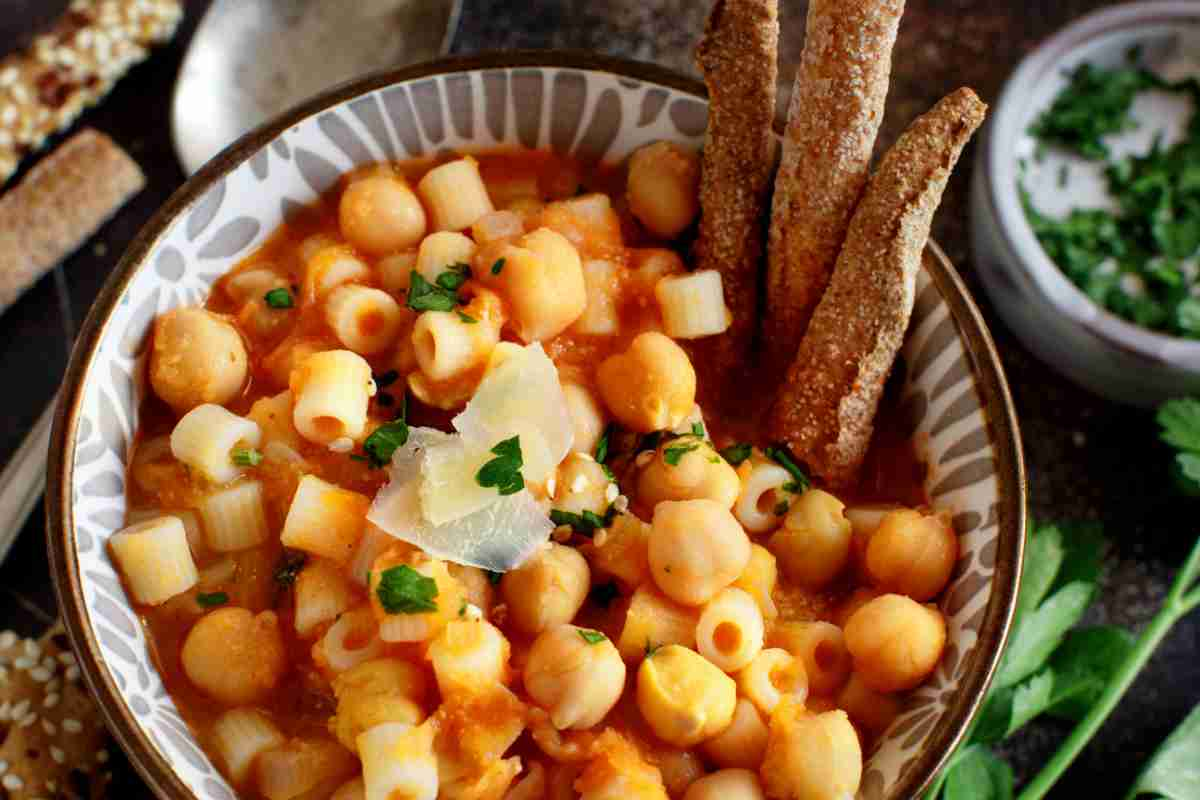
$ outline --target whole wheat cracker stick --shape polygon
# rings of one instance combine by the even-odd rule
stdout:
[[[768,419],[772,435],[787,444],[795,455],[831,488],[851,485],[866,453],[880,396],[909,322],[914,302],[915,280],[935,212],[952,169],[967,141],[983,120],[986,107],[970,89],[962,88],[942,99],[934,108],[914,121],[884,157],[853,216],[828,289],[820,301]]]
[[[715,368],[721,371],[744,364],[752,341],[757,314],[758,274],[763,246],[763,224],[776,147],[772,130],[776,99],[778,25],[776,0],[716,0],[696,51],[696,63],[704,77],[709,93],[709,112],[700,183],[701,214],[694,251],[696,269],[715,269],[721,274],[726,302],[732,314],[732,324],[725,334],[697,344],[710,357]]]
[[[883,116],[890,75],[891,56],[905,0],[811,0],[808,10],[806,40],[792,94],[779,171],[776,175],[769,235],[765,317],[762,324],[764,364],[776,365],[775,374],[782,376],[795,354],[800,340],[827,285],[853,213],[867,179],[875,140]]]
[[[84,129],[70,138],[33,167],[18,184],[0,197],[0,313],[45,273],[73,251],[145,184],[143,173],[134,161],[108,137],[91,129]]]

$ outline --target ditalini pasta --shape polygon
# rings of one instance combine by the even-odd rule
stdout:
[[[355,168],[312,213],[298,216],[216,284],[206,307],[170,311],[156,323],[148,371],[155,398],[143,406],[130,464],[127,527],[109,538],[109,552],[143,621],[174,703],[242,800],[526,799],[852,797],[863,748],[872,748],[915,687],[934,670],[945,646],[945,621],[933,607],[958,558],[950,517],[924,504],[920,480],[898,484],[894,468],[865,476],[848,509],[760,430],[768,392],[752,363],[732,376],[715,372],[701,344],[729,327],[728,284],[716,270],[692,272],[685,242],[696,212],[697,155],[666,142],[640,149],[629,170],[579,165],[552,153],[509,152]],[[810,749],[832,767],[811,770]],[[726,399],[716,381],[737,382]]]

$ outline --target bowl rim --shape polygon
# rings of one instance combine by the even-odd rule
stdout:
[[[82,674],[117,740],[144,781],[161,799],[196,798],[133,716],[100,655],[98,641],[89,623],[70,529],[76,432],[79,424],[84,383],[123,292],[178,216],[202,197],[207,189],[289,128],[315,114],[366,93],[401,82],[471,70],[521,68],[567,68],[601,72],[669,87],[707,102],[707,90],[702,82],[661,66],[618,57],[568,50],[516,50],[464,56],[451,56],[375,73],[340,84],[276,117],[232,143],[182,184],[140,230],[103,286],[82,325],[68,365],[54,419],[47,476],[46,511],[47,546],[54,587],[65,628],[80,663]],[[889,795],[897,798],[918,796],[945,764],[981,709],[984,695],[999,664],[1015,610],[1025,539],[1027,482],[1016,412],[998,352],[979,310],[958,273],[939,246],[931,238],[924,263],[964,342],[964,353],[971,365],[994,456],[997,492],[996,517],[999,538],[991,593],[979,631],[974,667],[965,674],[917,760],[904,771]]]
[[[1200,371],[1200,341],[1154,331],[1116,315],[1089,297],[1050,259],[1035,236],[1022,207],[1017,189],[1015,145],[1023,134],[1022,121],[1028,109],[1028,89],[1061,68],[1063,63],[1082,47],[1103,38],[1144,24],[1200,23],[1200,6],[1192,0],[1158,0],[1119,4],[1087,14],[1049,37],[1023,58],[1003,86],[981,145],[985,199],[999,236],[1012,258],[1007,268],[1021,270],[1054,310],[1107,344],[1157,362],[1173,363],[1190,370]]]

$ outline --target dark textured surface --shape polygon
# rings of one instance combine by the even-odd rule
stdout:
[[[977,294],[1004,357],[1021,421],[1030,481],[1030,509],[1035,519],[1102,519],[1113,543],[1106,590],[1093,620],[1139,626],[1150,616],[1196,532],[1197,504],[1180,499],[1169,487],[1167,448],[1157,444],[1152,416],[1101,401],[1063,380],[1020,347]],[[1024,0],[910,0],[898,41],[884,138],[889,143],[910,119],[953,88],[966,83],[991,102],[1015,64],[1039,40],[1073,18],[1104,3],[1071,0],[1031,3]],[[689,53],[702,25],[707,3],[684,0],[526,0],[466,0],[454,52],[519,47],[570,47],[619,54],[695,72]],[[205,3],[189,2],[188,22],[178,39],[124,79],[108,100],[83,118],[127,147],[149,175],[148,188],[65,266],[73,315],[82,316],[120,253],[146,219],[183,180],[169,144],[169,98],[186,39]],[[1143,759],[1200,698],[1200,621],[1195,614],[1172,634],[1107,726],[1058,787],[1054,796],[1114,797],[1123,794]],[[11,453],[53,392],[65,365],[64,326],[53,280],[46,279],[0,319],[0,374],[7,376],[5,413],[0,429],[0,454]],[[34,633],[54,614],[39,516],[30,522],[0,574],[0,626]],[[975,289],[967,238],[966,193],[972,157],[965,155],[935,224],[936,236]],[[1041,765],[1067,730],[1060,724],[1034,724],[1008,749],[1021,778]],[[790,76],[802,44],[804,5],[784,0],[781,75]],[[5,32],[23,29],[6,23],[23,9],[44,8],[42,0],[0,0]],[[139,797],[146,793],[120,764],[115,797]]]

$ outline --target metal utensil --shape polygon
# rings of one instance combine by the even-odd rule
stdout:
[[[215,0],[201,21],[189,45],[173,94],[172,133],[176,154],[189,175],[241,135],[284,110],[337,83],[379,69],[428,59],[448,51],[457,24],[462,0],[260,0]]]

